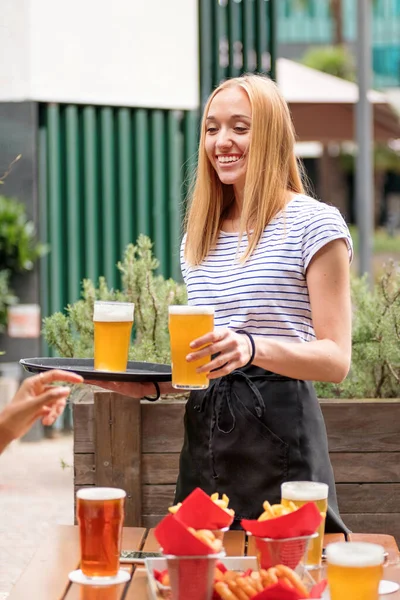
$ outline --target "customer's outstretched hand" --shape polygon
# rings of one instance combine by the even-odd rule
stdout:
[[[25,379],[11,401],[0,414],[0,452],[13,440],[22,436],[27,432],[37,419],[41,418],[44,425],[51,425],[62,413],[65,407],[67,398],[70,392],[70,388],[62,385],[57,386],[51,385],[55,382],[64,382],[74,384],[82,383],[83,378],[72,372],[60,370],[50,370]]]

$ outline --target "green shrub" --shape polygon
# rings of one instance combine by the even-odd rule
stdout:
[[[5,270],[1,270],[0,273],[0,333],[2,333],[6,330],[7,320],[8,307],[16,304],[18,300],[12,291],[9,286],[9,279],[10,275],[9,271]]]
[[[93,309],[95,300],[116,300],[133,302],[135,306],[135,322],[134,326],[135,340],[130,349],[129,356],[130,360],[169,363],[170,358],[168,324],[168,305],[173,304],[185,304],[187,299],[185,286],[170,279],[165,280],[162,276],[153,274],[159,264],[152,254],[152,243],[148,237],[140,235],[136,245],[127,245],[122,262],[117,265],[122,277],[122,290],[118,291],[109,289],[103,276],[99,280],[98,288],[89,280],[83,280],[82,299],[67,307],[65,314],[59,312],[45,319],[43,333],[47,342],[60,356],[81,358],[93,356]]]
[[[43,332],[47,343],[63,357],[93,357],[93,306],[95,299],[131,301],[135,303],[135,340],[130,349],[130,360],[170,363],[168,324],[168,305],[173,304],[183,304],[187,302],[185,286],[174,281],[154,274],[159,262],[153,257],[151,240],[142,234],[135,245],[127,246],[122,262],[117,265],[122,275],[122,291],[109,290],[104,278],[100,278],[97,289],[89,279],[83,282],[82,299],[67,307],[66,314],[57,313],[45,319]],[[384,274],[371,291],[365,278],[352,277],[353,326],[351,371],[345,381],[339,385],[317,382],[316,387],[319,397],[368,398],[400,397],[400,266],[393,263],[386,267]]]
[[[352,55],[346,47],[342,46],[320,46],[308,49],[301,58],[301,62],[308,67],[321,71],[346,80],[355,81],[356,77],[354,60]]]
[[[353,277],[352,282],[353,321],[352,346],[352,363],[350,372],[345,381],[338,385],[325,383],[316,383],[317,394],[321,397],[362,398],[383,398],[400,397],[400,265],[393,263],[386,266],[384,273],[371,291],[365,278]]]
[[[34,223],[27,217],[25,205],[19,202],[14,198],[8,198],[4,196],[0,196],[0,264],[2,269],[7,269],[12,273],[18,273],[32,270],[34,264],[37,259],[47,252],[47,247],[36,240],[36,232]]]

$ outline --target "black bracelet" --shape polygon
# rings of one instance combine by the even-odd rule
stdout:
[[[244,330],[236,330],[236,333],[243,334],[247,336],[250,341],[251,347],[251,355],[249,361],[243,366],[245,367],[250,366],[252,363],[254,359],[256,350],[253,336],[248,331]]]
[[[155,398],[151,397],[145,396],[143,398],[149,401],[153,402],[157,401],[160,397],[161,395],[160,388],[157,382],[152,382],[155,387],[156,392],[157,396]]]

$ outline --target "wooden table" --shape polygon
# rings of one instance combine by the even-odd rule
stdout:
[[[101,600],[148,600],[146,571],[142,566],[124,565],[132,573],[132,579],[126,584],[104,588],[98,587],[80,586],[69,582],[67,573],[79,567],[79,541],[78,528],[74,526],[57,526],[42,544],[10,594],[9,600]],[[153,530],[126,527],[123,533],[123,549],[143,550],[151,552],[158,551],[159,546],[154,536]],[[229,531],[225,536],[224,546],[228,556],[255,555],[253,543],[248,544],[243,531]],[[383,545],[388,552],[390,562],[398,562],[399,552],[394,538],[388,535],[366,534],[351,534],[351,540],[375,542]],[[385,569],[385,578],[400,582],[400,566],[390,566]],[[342,534],[325,535],[325,544],[343,540]],[[386,597],[391,600],[400,600],[400,591]]]

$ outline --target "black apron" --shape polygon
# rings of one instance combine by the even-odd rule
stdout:
[[[325,530],[330,533],[349,531],[339,516],[333,472],[329,457],[326,430],[321,410],[311,382],[293,379],[275,374],[252,365],[210,382],[208,390],[191,392],[185,411],[185,436],[180,458],[180,470],[176,489],[175,502],[180,502],[196,487],[202,488],[207,494],[224,493],[230,498],[230,505],[235,511],[235,521],[232,528],[239,528],[241,518],[256,519],[262,513],[262,502],[279,503],[281,498],[281,484],[286,481],[320,481],[329,485],[328,511]]]

